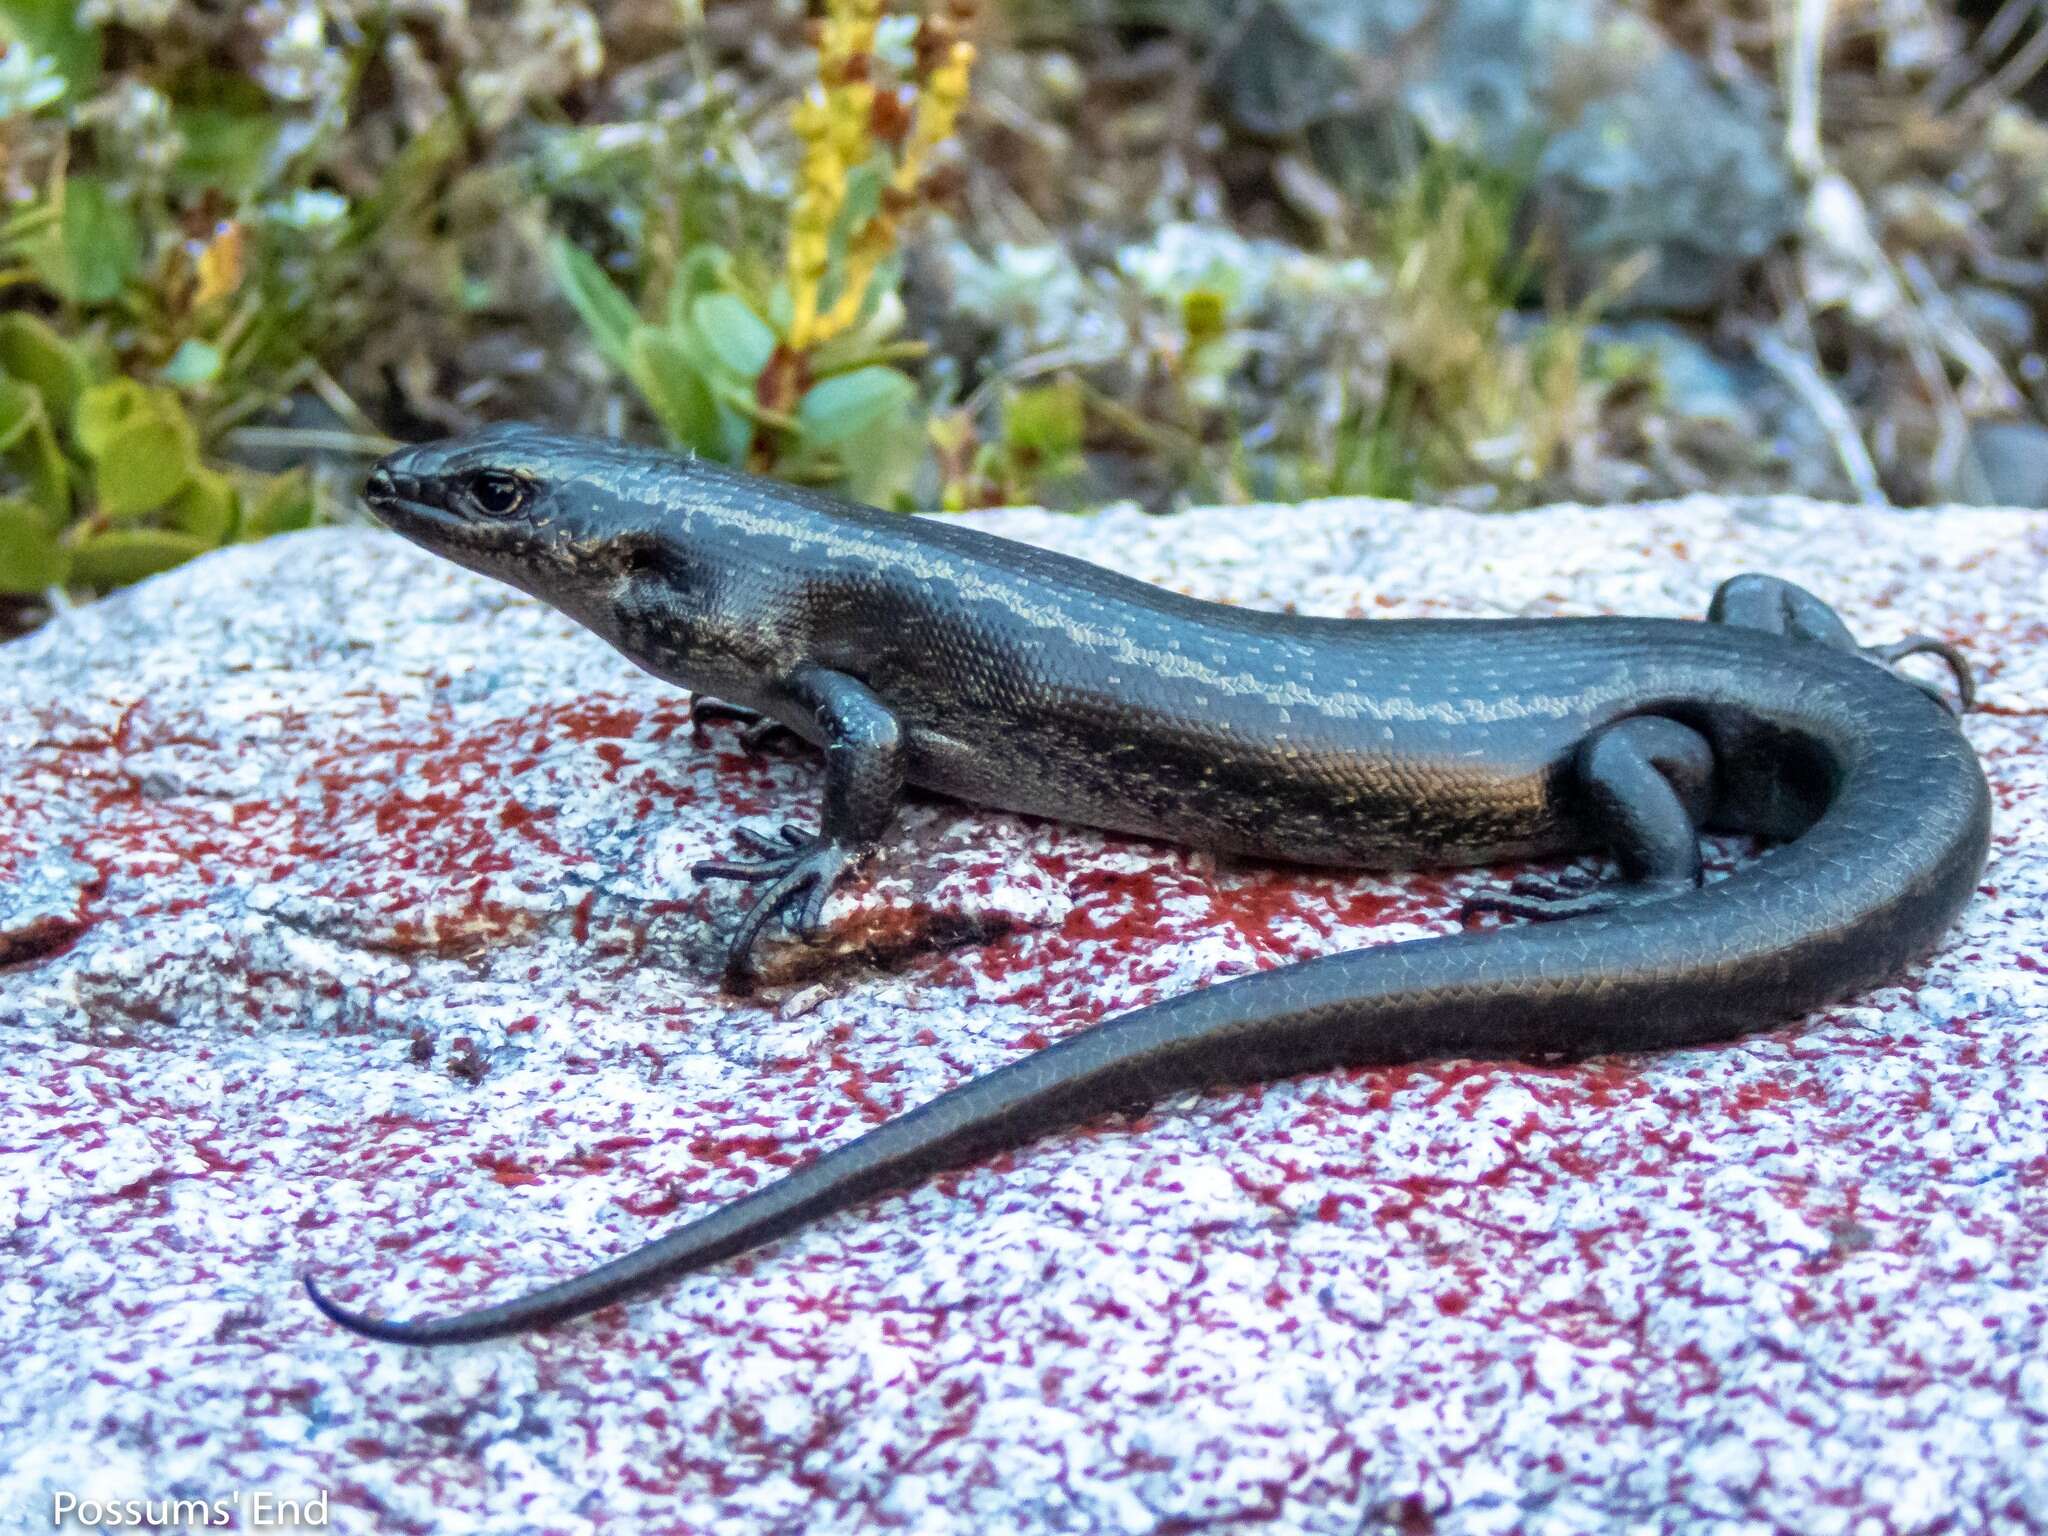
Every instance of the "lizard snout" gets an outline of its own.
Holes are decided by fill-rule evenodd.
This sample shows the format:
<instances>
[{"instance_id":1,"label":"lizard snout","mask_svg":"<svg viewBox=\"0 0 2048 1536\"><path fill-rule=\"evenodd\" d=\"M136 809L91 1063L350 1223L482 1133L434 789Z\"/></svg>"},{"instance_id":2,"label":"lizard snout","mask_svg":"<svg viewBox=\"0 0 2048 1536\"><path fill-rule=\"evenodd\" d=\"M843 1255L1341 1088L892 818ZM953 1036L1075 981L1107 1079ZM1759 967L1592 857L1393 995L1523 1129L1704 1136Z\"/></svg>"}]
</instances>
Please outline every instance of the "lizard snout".
<instances>
[{"instance_id":1,"label":"lizard snout","mask_svg":"<svg viewBox=\"0 0 2048 1536\"><path fill-rule=\"evenodd\" d=\"M418 477L392 468L388 463L381 463L371 470L364 487L364 496L374 506L384 506L417 499L420 486Z\"/></svg>"}]
</instances>

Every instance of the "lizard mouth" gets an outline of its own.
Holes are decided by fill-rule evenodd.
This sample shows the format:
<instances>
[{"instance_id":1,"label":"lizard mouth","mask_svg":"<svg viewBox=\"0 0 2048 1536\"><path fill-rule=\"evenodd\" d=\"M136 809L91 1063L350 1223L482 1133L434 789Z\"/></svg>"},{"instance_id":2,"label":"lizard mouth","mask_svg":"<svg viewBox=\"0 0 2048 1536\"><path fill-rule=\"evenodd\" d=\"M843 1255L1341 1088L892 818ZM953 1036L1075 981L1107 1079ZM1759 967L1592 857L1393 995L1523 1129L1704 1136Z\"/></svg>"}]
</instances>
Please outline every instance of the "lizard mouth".
<instances>
[{"instance_id":1,"label":"lizard mouth","mask_svg":"<svg viewBox=\"0 0 2048 1536\"><path fill-rule=\"evenodd\" d=\"M463 526L465 521L420 496L421 485L417 477L396 473L380 464L371 471L364 485L363 500L380 521L402 533L434 528L451 530Z\"/></svg>"}]
</instances>

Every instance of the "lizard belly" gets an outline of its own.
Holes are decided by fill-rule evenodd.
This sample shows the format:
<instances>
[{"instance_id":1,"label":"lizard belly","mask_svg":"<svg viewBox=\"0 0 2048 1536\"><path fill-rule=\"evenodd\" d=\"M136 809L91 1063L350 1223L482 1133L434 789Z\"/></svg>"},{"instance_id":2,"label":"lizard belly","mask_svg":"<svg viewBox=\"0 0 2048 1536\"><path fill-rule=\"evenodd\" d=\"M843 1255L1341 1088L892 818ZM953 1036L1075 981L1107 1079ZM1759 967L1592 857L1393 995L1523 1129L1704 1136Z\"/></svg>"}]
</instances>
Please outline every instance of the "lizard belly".
<instances>
[{"instance_id":1,"label":"lizard belly","mask_svg":"<svg viewBox=\"0 0 2048 1536\"><path fill-rule=\"evenodd\" d=\"M1114 736L1072 721L1063 728L1042 718L1005 729L967 731L963 722L910 723L909 779L922 787L977 804L1236 854L1320 865L1378 868L1477 863L1575 849L1587 841L1565 790L1572 737L1561 733L1553 749L1532 741L1513 756L1475 750L1402 750L1317 737L1298 744L1162 741L1128 719Z\"/></svg>"}]
</instances>

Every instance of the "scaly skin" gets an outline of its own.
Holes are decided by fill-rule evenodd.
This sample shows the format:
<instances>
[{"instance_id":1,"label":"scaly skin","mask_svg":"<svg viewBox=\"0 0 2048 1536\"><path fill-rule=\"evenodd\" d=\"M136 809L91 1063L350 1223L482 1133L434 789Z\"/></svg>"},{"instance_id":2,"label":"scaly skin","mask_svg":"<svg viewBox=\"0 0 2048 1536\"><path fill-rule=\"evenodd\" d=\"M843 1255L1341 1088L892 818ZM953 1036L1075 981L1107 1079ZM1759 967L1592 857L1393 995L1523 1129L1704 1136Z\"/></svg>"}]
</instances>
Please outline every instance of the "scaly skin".
<instances>
[{"instance_id":1,"label":"scaly skin","mask_svg":"<svg viewBox=\"0 0 2048 1536\"><path fill-rule=\"evenodd\" d=\"M1362 623L1261 613L1198 602L1071 559L946 523L899 517L658 453L509 426L391 456L366 493L380 517L416 542L558 605L655 675L761 715L828 749L822 834L752 840L763 858L700 871L768 884L735 940L727 977L741 985L759 928L780 912L808 931L829 888L887 833L905 782L989 805L1266 858L1375 867L1462 863L1606 847L1632 883L1573 895L1512 895L1477 904L1565 922L1517 924L1337 955L1226 982L1123 1015L955 1089L635 1253L524 1297L440 1321L373 1320L307 1288L333 1320L376 1339L427 1345L483 1339L582 1316L912 1182L1122 1107L1196 1088L1369 1063L1666 1048L1737 1036L1884 980L1933 945L1971 895L1988 850L1990 797L1976 759L1943 704L1875 662L1930 648L1949 657L1968 703L1968 672L1942 644L1918 639L1863 654L1818 599L1769 577L1738 577L1717 595L1712 622L1627 619ZM1791 839L1723 880L1699 884L1698 826Z\"/></svg>"}]
</instances>

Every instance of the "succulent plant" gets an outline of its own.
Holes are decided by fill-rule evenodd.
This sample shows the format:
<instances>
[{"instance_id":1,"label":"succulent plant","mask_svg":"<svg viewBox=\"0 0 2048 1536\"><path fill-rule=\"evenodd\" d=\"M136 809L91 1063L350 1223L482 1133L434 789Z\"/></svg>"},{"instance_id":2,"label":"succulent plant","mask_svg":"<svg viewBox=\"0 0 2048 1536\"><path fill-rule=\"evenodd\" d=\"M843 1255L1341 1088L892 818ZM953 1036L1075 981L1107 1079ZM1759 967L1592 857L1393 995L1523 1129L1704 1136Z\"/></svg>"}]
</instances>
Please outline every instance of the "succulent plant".
<instances>
[{"instance_id":1,"label":"succulent plant","mask_svg":"<svg viewBox=\"0 0 2048 1536\"><path fill-rule=\"evenodd\" d=\"M264 475L208 464L201 454L198 432L176 391L117 374L92 338L68 339L29 311L0 314L0 594L32 594L58 585L108 590L161 571L224 544L307 525L315 512L311 488L304 474Z\"/></svg>"}]
</instances>

